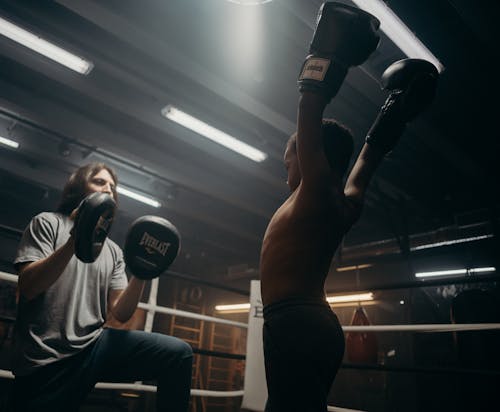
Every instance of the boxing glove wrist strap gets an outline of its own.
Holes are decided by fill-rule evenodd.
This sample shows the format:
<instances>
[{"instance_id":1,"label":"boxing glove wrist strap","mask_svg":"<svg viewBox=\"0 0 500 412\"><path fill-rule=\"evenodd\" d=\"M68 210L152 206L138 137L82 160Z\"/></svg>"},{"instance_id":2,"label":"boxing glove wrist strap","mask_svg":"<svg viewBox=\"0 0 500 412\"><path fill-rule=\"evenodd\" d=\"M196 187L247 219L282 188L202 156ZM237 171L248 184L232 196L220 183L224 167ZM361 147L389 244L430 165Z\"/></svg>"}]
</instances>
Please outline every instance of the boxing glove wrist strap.
<instances>
[{"instance_id":1,"label":"boxing glove wrist strap","mask_svg":"<svg viewBox=\"0 0 500 412\"><path fill-rule=\"evenodd\" d=\"M347 74L348 68L339 60L321 56L309 55L306 59L302 67L299 77L299 92L308 91L323 95L329 100L333 98L337 93L341 86L343 81Z\"/></svg>"}]
</instances>

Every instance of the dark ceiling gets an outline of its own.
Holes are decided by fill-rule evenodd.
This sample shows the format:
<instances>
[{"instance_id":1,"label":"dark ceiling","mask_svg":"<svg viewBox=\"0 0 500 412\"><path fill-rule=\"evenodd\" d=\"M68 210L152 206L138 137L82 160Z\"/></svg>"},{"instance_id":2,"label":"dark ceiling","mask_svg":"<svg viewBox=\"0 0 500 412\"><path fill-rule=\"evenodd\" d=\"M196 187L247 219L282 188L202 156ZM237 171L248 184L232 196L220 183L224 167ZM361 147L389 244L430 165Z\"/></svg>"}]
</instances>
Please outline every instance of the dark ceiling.
<instances>
[{"instance_id":1,"label":"dark ceiling","mask_svg":"<svg viewBox=\"0 0 500 412\"><path fill-rule=\"evenodd\" d=\"M257 269L261 238L272 213L288 195L281 155L287 138L294 130L298 95L296 78L310 40L320 0L275 0L257 7L246 7L223 0L75 1L0 1L0 15L94 62L94 68L88 76L79 75L0 36L0 135L20 141L19 150L0 147L1 224L22 229L33 214L55 206L65 180L76 167L93 160L105 161L117 170L122 184L152 195L162 201L163 207L157 210L122 197L119 216L113 234L120 242L131 220L143 214L160 214L175 223L183 234L183 259L193 259L200 272L217 273L239 264ZM471 0L396 0L387 3L445 66L434 105L408 128L399 145L380 168L371 187L362 218L345 240L345 248L408 234L433 233L444 228L484 224L498 218L500 200L497 180L500 175L497 124L499 83L496 65L492 63L498 53L499 26L494 21L500 13L498 2ZM376 82L384 69L395 60L405 57L384 35L380 47L366 64L351 71L338 96L325 113L340 120L354 131L357 150L360 146L386 95ZM162 107L172 104L268 153L268 159L257 164L208 141L160 116Z\"/></svg>"}]
</instances>

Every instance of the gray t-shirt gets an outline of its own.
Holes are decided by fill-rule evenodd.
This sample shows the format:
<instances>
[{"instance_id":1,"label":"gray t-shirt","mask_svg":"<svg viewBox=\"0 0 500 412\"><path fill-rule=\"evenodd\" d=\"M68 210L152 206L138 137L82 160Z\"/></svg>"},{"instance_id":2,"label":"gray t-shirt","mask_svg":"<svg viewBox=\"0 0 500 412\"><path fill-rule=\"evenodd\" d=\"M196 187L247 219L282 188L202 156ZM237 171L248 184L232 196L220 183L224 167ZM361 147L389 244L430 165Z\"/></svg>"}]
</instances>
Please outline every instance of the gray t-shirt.
<instances>
[{"instance_id":1,"label":"gray t-shirt","mask_svg":"<svg viewBox=\"0 0 500 412\"><path fill-rule=\"evenodd\" d=\"M15 333L16 347L12 368L15 375L20 376L32 373L35 368L51 363L75 354L93 342L101 334L103 325L106 319L108 291L112 289L126 289L127 283L123 254L119 246L108 238L105 242L101 253L94 263L83 263L73 256L59 278L45 291L33 299L28 301L21 297L19 302ZM17 253L14 264L33 262L47 257L67 242L73 222L69 217L58 213L44 212L34 217L24 232Z\"/></svg>"}]
</instances>

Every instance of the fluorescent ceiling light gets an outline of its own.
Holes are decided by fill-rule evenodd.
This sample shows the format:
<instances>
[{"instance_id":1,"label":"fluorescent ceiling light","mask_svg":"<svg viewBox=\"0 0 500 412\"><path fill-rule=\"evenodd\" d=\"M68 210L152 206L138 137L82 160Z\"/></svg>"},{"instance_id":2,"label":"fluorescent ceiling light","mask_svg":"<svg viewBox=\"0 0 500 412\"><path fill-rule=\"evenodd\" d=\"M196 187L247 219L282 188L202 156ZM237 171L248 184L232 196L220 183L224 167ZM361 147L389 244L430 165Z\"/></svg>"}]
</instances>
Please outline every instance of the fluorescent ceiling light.
<instances>
[{"instance_id":1,"label":"fluorescent ceiling light","mask_svg":"<svg viewBox=\"0 0 500 412\"><path fill-rule=\"evenodd\" d=\"M421 272L415 273L415 277L419 278L422 277L432 277L439 276L460 275L464 275L467 273L467 269L457 269L453 270L434 271L426 272Z\"/></svg>"},{"instance_id":2,"label":"fluorescent ceiling light","mask_svg":"<svg viewBox=\"0 0 500 412\"><path fill-rule=\"evenodd\" d=\"M215 308L217 311L224 312L234 312L232 313L241 312L245 312L249 310L250 308L250 303L241 303L243 304L238 304L220 305L216 305Z\"/></svg>"},{"instance_id":3,"label":"fluorescent ceiling light","mask_svg":"<svg viewBox=\"0 0 500 412\"><path fill-rule=\"evenodd\" d=\"M473 268L469 270L469 273L485 273L497 271L495 267L484 267L482 268Z\"/></svg>"},{"instance_id":4,"label":"fluorescent ceiling light","mask_svg":"<svg viewBox=\"0 0 500 412\"><path fill-rule=\"evenodd\" d=\"M415 273L415 277L419 278L428 277L444 276L457 275L462 275L479 273L483 273L496 271L496 267L485 267L481 268L461 269L445 270L439 271L421 272Z\"/></svg>"},{"instance_id":5,"label":"fluorescent ceiling light","mask_svg":"<svg viewBox=\"0 0 500 412\"><path fill-rule=\"evenodd\" d=\"M123 392L119 394L123 397L133 398L137 398L141 396L137 393L129 392Z\"/></svg>"},{"instance_id":6,"label":"fluorescent ceiling light","mask_svg":"<svg viewBox=\"0 0 500 412\"><path fill-rule=\"evenodd\" d=\"M326 299L328 303L332 304L371 301L373 300L373 293L369 293L347 295L331 296ZM243 303L239 304L219 305L214 306L216 310L220 312L233 313L237 313L248 312L251 306L250 303Z\"/></svg>"},{"instance_id":7,"label":"fluorescent ceiling light","mask_svg":"<svg viewBox=\"0 0 500 412\"><path fill-rule=\"evenodd\" d=\"M117 192L123 195L131 198L140 202L147 204L156 208L160 208L161 204L160 202L152 198L138 193L119 185L117 187Z\"/></svg>"},{"instance_id":8,"label":"fluorescent ceiling light","mask_svg":"<svg viewBox=\"0 0 500 412\"><path fill-rule=\"evenodd\" d=\"M246 157L256 162L261 162L267 158L267 154L231 136L213 127L190 115L168 104L161 112L163 116L209 139Z\"/></svg>"},{"instance_id":9,"label":"fluorescent ceiling light","mask_svg":"<svg viewBox=\"0 0 500 412\"><path fill-rule=\"evenodd\" d=\"M443 71L444 67L441 63L412 32L386 4L380 0L351 0L362 9L372 14L379 19L381 24L380 28L408 57L424 59L429 61L435 65L439 72Z\"/></svg>"},{"instance_id":10,"label":"fluorescent ceiling light","mask_svg":"<svg viewBox=\"0 0 500 412\"><path fill-rule=\"evenodd\" d=\"M79 73L86 75L92 70L93 64L49 42L26 30L0 17L0 34L26 47Z\"/></svg>"},{"instance_id":11,"label":"fluorescent ceiling light","mask_svg":"<svg viewBox=\"0 0 500 412\"><path fill-rule=\"evenodd\" d=\"M371 267L373 265L369 264L362 264L360 265L347 266L341 267L339 267L335 270L338 272L349 271L362 269Z\"/></svg>"},{"instance_id":12,"label":"fluorescent ceiling light","mask_svg":"<svg viewBox=\"0 0 500 412\"><path fill-rule=\"evenodd\" d=\"M355 301L351 302L335 303L330 303L330 306L334 308L354 307L358 307L363 306L363 307L375 305L377 304L377 302L373 300L374 301Z\"/></svg>"},{"instance_id":13,"label":"fluorescent ceiling light","mask_svg":"<svg viewBox=\"0 0 500 412\"><path fill-rule=\"evenodd\" d=\"M493 236L493 234L485 234L487 235L483 235L465 238L457 239L429 244L422 245L410 248L411 251L421 250L431 248L437 247L446 246L457 244L464 243L481 240L494 237Z\"/></svg>"},{"instance_id":14,"label":"fluorescent ceiling light","mask_svg":"<svg viewBox=\"0 0 500 412\"><path fill-rule=\"evenodd\" d=\"M10 139L6 138L0 136L0 144L2 144L7 146L12 147L17 149L19 147L19 143Z\"/></svg>"},{"instance_id":15,"label":"fluorescent ceiling light","mask_svg":"<svg viewBox=\"0 0 500 412\"><path fill-rule=\"evenodd\" d=\"M326 298L327 302L332 303L358 302L364 301L368 301L373 300L373 293L369 292L369 293L347 295L331 296Z\"/></svg>"}]
</instances>

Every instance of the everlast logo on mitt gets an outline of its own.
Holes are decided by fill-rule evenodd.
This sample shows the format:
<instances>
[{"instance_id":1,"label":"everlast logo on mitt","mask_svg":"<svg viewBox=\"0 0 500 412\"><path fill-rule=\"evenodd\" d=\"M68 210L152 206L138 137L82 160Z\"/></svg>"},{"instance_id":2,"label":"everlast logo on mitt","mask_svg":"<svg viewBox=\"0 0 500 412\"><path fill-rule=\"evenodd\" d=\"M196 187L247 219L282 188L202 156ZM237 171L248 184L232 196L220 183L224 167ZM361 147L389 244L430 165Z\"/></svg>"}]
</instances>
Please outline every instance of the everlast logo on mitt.
<instances>
[{"instance_id":1,"label":"everlast logo on mitt","mask_svg":"<svg viewBox=\"0 0 500 412\"><path fill-rule=\"evenodd\" d=\"M164 257L171 243L166 242L162 242L150 235L146 232L144 232L141 240L139 245L145 247L146 251L150 254L157 252Z\"/></svg>"},{"instance_id":2,"label":"everlast logo on mitt","mask_svg":"<svg viewBox=\"0 0 500 412\"><path fill-rule=\"evenodd\" d=\"M330 60L328 59L316 57L311 57L305 61L299 80L309 79L313 80L322 81L325 77L327 71L330 64Z\"/></svg>"}]
</instances>

